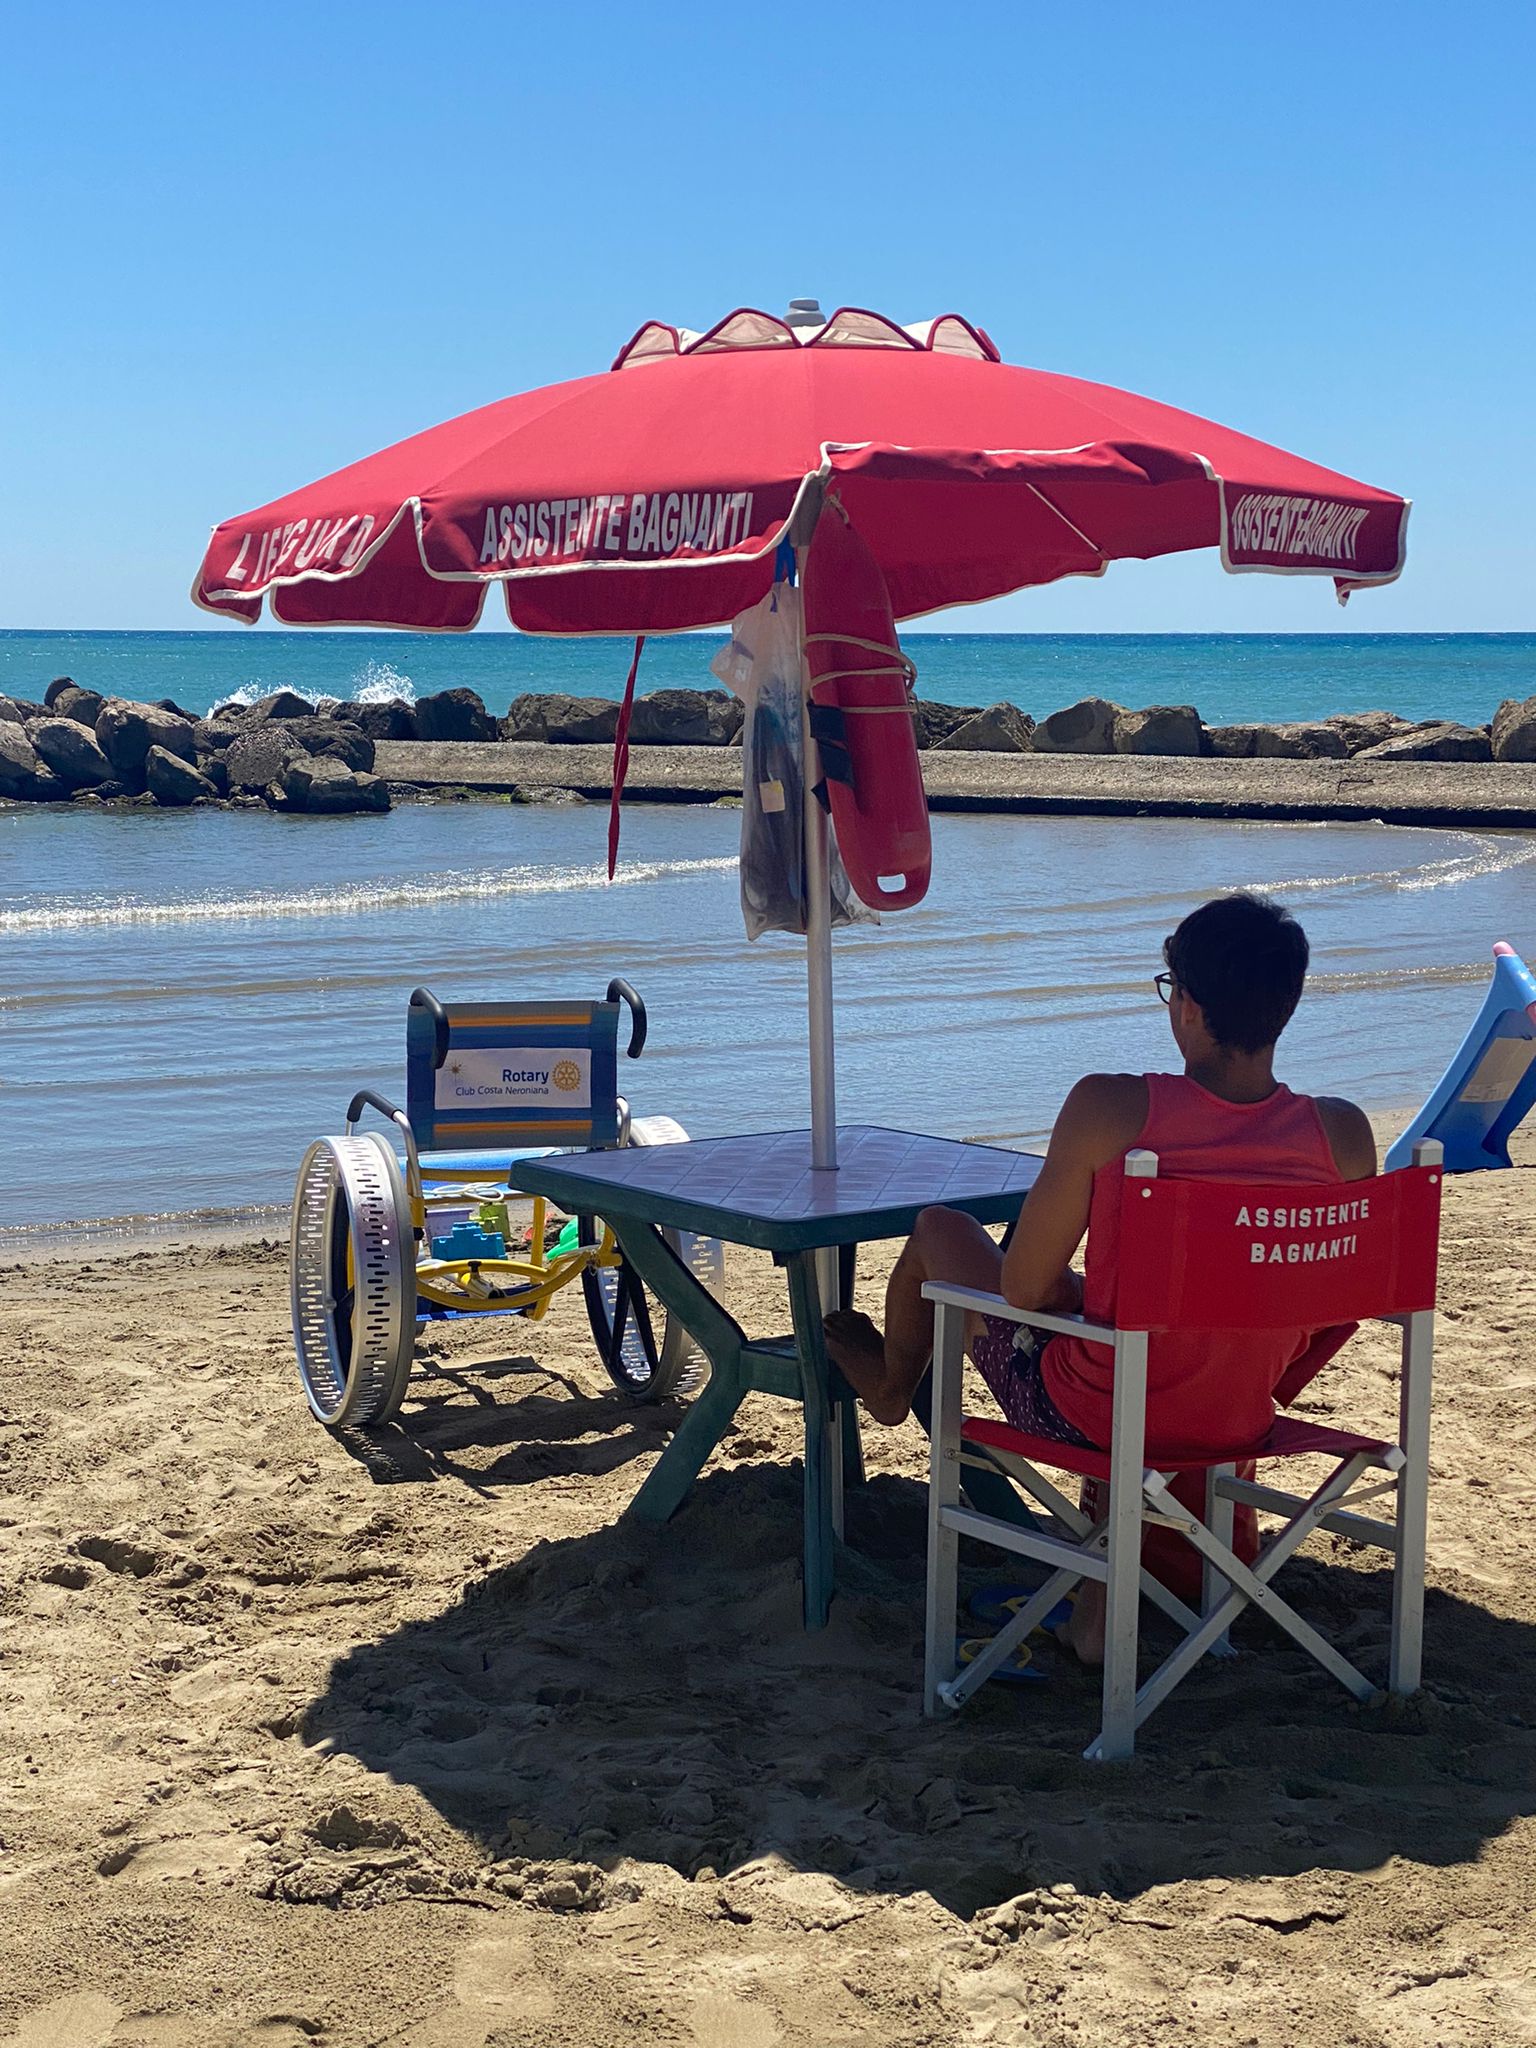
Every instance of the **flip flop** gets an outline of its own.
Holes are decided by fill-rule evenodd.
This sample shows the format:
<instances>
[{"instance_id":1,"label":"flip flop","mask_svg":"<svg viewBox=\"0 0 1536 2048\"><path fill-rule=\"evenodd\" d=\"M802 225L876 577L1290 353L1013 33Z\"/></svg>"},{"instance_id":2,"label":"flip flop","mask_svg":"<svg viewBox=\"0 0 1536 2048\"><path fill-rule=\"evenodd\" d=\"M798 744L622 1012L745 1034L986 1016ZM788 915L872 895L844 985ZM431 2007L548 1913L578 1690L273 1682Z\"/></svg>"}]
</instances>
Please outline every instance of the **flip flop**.
<instances>
[{"instance_id":1,"label":"flip flop","mask_svg":"<svg viewBox=\"0 0 1536 2048\"><path fill-rule=\"evenodd\" d=\"M976 1590L968 1599L967 1608L972 1618L994 1632L1013 1620L1038 1588L1021 1586L1016 1583L994 1582ZM1068 1621L1074 1598L1070 1593L1052 1608L1038 1625L1040 1629L1053 1630Z\"/></svg>"},{"instance_id":2,"label":"flip flop","mask_svg":"<svg viewBox=\"0 0 1536 2048\"><path fill-rule=\"evenodd\" d=\"M1047 1683L1047 1673L1033 1665L1028 1647L1021 1644L991 1676L990 1682L1019 1685ZM962 1667L970 1664L991 1645L992 1637L956 1638L956 1663Z\"/></svg>"}]
</instances>

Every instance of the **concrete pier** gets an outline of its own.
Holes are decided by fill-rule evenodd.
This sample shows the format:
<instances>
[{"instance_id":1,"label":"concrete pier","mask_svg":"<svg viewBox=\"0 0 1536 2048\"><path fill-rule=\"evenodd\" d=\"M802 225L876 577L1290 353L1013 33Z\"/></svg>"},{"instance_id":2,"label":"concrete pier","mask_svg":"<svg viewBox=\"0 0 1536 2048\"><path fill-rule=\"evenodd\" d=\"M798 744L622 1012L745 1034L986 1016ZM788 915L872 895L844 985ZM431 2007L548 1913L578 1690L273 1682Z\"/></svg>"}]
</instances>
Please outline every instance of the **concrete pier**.
<instances>
[{"instance_id":1,"label":"concrete pier","mask_svg":"<svg viewBox=\"0 0 1536 2048\"><path fill-rule=\"evenodd\" d=\"M970 753L930 750L920 757L932 810L1320 821L1380 821L1398 824L1536 829L1536 764L1198 758L1094 755ZM515 742L475 744L379 741L375 771L389 782L427 792L452 788L499 794L563 787L595 800L611 793L611 747ZM738 747L633 747L625 800L702 803L740 793L742 754Z\"/></svg>"}]
</instances>

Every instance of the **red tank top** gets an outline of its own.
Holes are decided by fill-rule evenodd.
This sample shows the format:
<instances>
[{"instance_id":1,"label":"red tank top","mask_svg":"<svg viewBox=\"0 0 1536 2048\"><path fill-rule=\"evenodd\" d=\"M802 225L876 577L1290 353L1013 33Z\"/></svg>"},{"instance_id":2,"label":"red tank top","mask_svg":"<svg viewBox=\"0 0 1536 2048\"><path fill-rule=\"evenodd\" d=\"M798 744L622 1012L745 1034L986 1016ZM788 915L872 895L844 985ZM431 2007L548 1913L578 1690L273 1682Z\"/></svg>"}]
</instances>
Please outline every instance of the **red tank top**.
<instances>
[{"instance_id":1,"label":"red tank top","mask_svg":"<svg viewBox=\"0 0 1536 2048\"><path fill-rule=\"evenodd\" d=\"M1183 1075L1147 1074L1148 1115L1134 1146L1157 1153L1160 1173L1176 1178L1310 1185L1340 1184L1341 1178L1314 1102L1281 1086L1259 1103L1237 1104L1220 1099ZM1168 1332L1148 1341L1147 1455L1169 1460L1258 1444L1272 1426L1274 1389L1288 1367L1307 1349L1313 1333L1301 1330L1276 1332ZM1046 1389L1065 1417L1097 1444L1108 1447L1111 1436L1113 1356L1108 1347L1059 1336L1042 1353L1041 1370ZM1090 1321L1115 1322L1119 1227L1124 1155L1094 1174L1084 1279L1084 1313Z\"/></svg>"}]
</instances>

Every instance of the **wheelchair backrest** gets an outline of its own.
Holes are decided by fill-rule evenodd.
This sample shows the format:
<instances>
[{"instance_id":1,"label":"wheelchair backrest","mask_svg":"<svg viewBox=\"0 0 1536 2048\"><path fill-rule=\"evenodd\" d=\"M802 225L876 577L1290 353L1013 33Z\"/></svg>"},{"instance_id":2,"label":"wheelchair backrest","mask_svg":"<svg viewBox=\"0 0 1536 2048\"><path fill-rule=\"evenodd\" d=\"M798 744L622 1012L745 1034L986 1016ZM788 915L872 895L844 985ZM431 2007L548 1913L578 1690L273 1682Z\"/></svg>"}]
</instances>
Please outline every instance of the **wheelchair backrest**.
<instances>
[{"instance_id":1,"label":"wheelchair backrest","mask_svg":"<svg viewBox=\"0 0 1536 2048\"><path fill-rule=\"evenodd\" d=\"M617 1142L619 1127L617 1084L618 1002L517 1002L443 1003L422 988L411 995L407 1020L407 1115L420 1150L492 1150L541 1146L602 1147Z\"/></svg>"}]
</instances>

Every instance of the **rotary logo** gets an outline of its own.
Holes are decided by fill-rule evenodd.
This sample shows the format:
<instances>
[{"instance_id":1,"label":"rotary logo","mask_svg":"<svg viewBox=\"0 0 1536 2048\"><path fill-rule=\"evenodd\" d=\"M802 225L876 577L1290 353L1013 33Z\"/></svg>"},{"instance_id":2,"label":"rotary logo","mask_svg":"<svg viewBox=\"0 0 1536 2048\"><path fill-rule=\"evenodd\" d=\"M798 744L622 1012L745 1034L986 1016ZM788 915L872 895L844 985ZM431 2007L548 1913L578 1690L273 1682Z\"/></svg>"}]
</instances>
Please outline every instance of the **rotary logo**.
<instances>
[{"instance_id":1,"label":"rotary logo","mask_svg":"<svg viewBox=\"0 0 1536 2048\"><path fill-rule=\"evenodd\" d=\"M563 1092L575 1092L581 1086L581 1076L580 1069L576 1062L569 1060L561 1060L554 1065L551 1077L554 1087Z\"/></svg>"}]
</instances>

